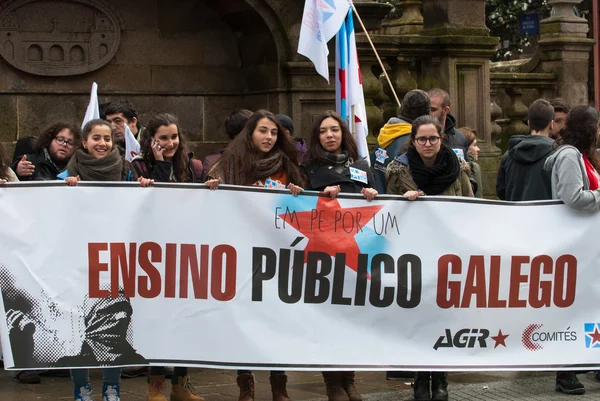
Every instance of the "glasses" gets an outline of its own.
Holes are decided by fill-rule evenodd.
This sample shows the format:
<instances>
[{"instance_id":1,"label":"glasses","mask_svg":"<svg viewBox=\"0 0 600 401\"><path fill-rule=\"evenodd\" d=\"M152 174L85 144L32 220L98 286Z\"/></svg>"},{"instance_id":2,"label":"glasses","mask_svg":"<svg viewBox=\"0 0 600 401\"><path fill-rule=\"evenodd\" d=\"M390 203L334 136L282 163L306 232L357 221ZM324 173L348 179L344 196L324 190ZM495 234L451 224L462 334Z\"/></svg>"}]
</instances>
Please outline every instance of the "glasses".
<instances>
[{"instance_id":1,"label":"glasses","mask_svg":"<svg viewBox=\"0 0 600 401\"><path fill-rule=\"evenodd\" d=\"M74 147L74 142L70 140L67 140L61 137L55 137L55 140L57 144L62 145L66 145L66 146L71 148Z\"/></svg>"},{"instance_id":2,"label":"glasses","mask_svg":"<svg viewBox=\"0 0 600 401\"><path fill-rule=\"evenodd\" d=\"M421 137L415 138L415 140L418 144L422 146L426 145L426 144L428 140L431 145L435 145L439 142L440 138L439 136L433 136L429 137Z\"/></svg>"}]
</instances>

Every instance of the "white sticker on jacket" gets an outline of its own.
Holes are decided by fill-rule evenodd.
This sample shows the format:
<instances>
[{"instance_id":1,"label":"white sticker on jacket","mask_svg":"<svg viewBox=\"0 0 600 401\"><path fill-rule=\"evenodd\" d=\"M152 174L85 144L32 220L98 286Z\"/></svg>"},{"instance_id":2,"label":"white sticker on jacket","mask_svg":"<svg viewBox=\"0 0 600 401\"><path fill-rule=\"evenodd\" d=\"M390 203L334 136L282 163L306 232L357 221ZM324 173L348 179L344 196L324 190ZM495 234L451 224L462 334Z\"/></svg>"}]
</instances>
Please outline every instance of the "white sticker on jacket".
<instances>
[{"instance_id":1,"label":"white sticker on jacket","mask_svg":"<svg viewBox=\"0 0 600 401\"><path fill-rule=\"evenodd\" d=\"M464 159L464 150L460 148L453 148L453 150L458 157Z\"/></svg>"},{"instance_id":2,"label":"white sticker on jacket","mask_svg":"<svg viewBox=\"0 0 600 401\"><path fill-rule=\"evenodd\" d=\"M367 174L366 172L356 168L350 167L350 169L351 179L357 181L367 184L368 184L368 179Z\"/></svg>"}]
</instances>

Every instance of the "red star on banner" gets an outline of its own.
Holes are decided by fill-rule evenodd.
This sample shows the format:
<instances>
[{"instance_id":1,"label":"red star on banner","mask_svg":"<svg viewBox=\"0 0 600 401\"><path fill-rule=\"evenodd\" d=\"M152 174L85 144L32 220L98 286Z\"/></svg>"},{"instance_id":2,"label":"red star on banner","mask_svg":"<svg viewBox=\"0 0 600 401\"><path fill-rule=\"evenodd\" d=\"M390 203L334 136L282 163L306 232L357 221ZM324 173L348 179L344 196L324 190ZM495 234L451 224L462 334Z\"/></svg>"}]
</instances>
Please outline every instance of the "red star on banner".
<instances>
[{"instance_id":1,"label":"red star on banner","mask_svg":"<svg viewBox=\"0 0 600 401\"><path fill-rule=\"evenodd\" d=\"M299 212L296 213L297 225L290 214L282 214L278 215L308 238L308 243L305 249L305 261L309 251L319 251L335 257L336 253L346 253L346 265L356 272L360 250L354 236L360 232L383 206L368 206L352 208L342 208L337 200L332 200L326 197L319 197L315 210Z\"/></svg>"},{"instance_id":2,"label":"red star on banner","mask_svg":"<svg viewBox=\"0 0 600 401\"><path fill-rule=\"evenodd\" d=\"M591 337L592 343L591 341L590 347L594 345L596 343L600 343L600 330L599 332L597 325L593 333L587 333L587 335Z\"/></svg>"},{"instance_id":3,"label":"red star on banner","mask_svg":"<svg viewBox=\"0 0 600 401\"><path fill-rule=\"evenodd\" d=\"M494 336L490 337L495 341L495 344L494 349L495 349L500 345L504 346L506 349L505 339L510 335L508 334L504 335L500 329L497 335L498 336Z\"/></svg>"}]
</instances>

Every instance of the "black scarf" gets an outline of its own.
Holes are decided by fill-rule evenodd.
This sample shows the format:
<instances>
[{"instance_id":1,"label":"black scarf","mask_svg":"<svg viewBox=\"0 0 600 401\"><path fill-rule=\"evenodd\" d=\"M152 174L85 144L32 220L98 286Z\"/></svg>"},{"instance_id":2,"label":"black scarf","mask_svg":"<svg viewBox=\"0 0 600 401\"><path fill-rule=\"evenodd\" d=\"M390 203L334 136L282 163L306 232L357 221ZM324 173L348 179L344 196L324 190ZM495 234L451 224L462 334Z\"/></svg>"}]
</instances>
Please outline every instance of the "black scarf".
<instances>
[{"instance_id":1,"label":"black scarf","mask_svg":"<svg viewBox=\"0 0 600 401\"><path fill-rule=\"evenodd\" d=\"M407 153L411 175L417 187L427 195L438 195L445 190L456 181L460 173L460 164L458 158L452 149L442 143L440 150L432 167L426 167L415 147L410 147Z\"/></svg>"},{"instance_id":2,"label":"black scarf","mask_svg":"<svg viewBox=\"0 0 600 401\"><path fill-rule=\"evenodd\" d=\"M346 166L353 163L353 162L349 156L347 151L344 151L340 154L335 154L328 152L323 152L324 159L324 163L335 167L338 166Z\"/></svg>"}]
</instances>

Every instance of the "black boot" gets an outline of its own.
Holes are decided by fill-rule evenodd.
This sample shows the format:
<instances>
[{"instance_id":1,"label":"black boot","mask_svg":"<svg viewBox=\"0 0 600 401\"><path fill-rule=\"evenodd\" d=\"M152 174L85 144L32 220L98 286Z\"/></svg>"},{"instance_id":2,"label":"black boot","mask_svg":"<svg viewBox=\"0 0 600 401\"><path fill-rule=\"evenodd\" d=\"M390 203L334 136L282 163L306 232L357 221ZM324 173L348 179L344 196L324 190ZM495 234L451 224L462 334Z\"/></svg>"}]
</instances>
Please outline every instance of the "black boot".
<instances>
[{"instance_id":1,"label":"black boot","mask_svg":"<svg viewBox=\"0 0 600 401\"><path fill-rule=\"evenodd\" d=\"M433 372L431 376L432 380L431 388L432 394L431 401L448 401L448 393L447 388L448 384L446 379L447 373L445 372Z\"/></svg>"},{"instance_id":2,"label":"black boot","mask_svg":"<svg viewBox=\"0 0 600 401\"><path fill-rule=\"evenodd\" d=\"M585 388L583 384L579 382L577 378L576 373L571 371L566 371L562 372L557 372L555 390L566 394L581 395L585 393Z\"/></svg>"},{"instance_id":3,"label":"black boot","mask_svg":"<svg viewBox=\"0 0 600 401\"><path fill-rule=\"evenodd\" d=\"M430 372L419 372L415 375L414 390L414 401L427 401L431 400L430 390L429 385L429 380Z\"/></svg>"}]
</instances>

